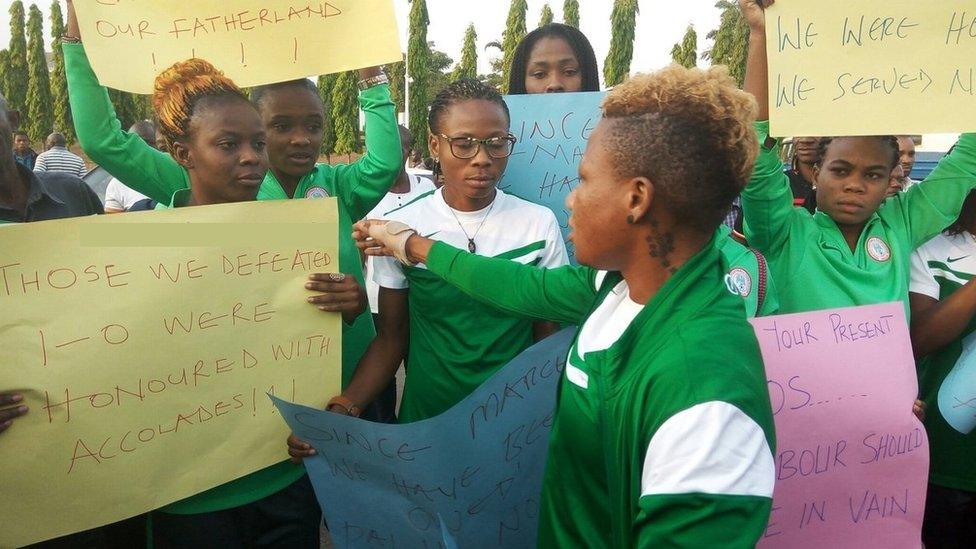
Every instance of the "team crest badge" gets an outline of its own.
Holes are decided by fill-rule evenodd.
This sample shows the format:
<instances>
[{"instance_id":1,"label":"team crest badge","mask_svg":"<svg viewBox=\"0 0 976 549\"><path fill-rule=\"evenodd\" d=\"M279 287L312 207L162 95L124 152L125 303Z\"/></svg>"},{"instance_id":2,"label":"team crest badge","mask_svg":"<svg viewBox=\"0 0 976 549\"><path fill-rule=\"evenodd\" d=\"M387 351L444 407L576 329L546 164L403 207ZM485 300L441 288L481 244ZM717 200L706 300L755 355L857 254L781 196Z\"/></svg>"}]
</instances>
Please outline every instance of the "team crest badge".
<instances>
[{"instance_id":1,"label":"team crest badge","mask_svg":"<svg viewBox=\"0 0 976 549\"><path fill-rule=\"evenodd\" d=\"M743 297L749 297L752 287L752 280L751 276L745 269L739 268L735 268L726 275L726 282L728 290L733 294Z\"/></svg>"},{"instance_id":2,"label":"team crest badge","mask_svg":"<svg viewBox=\"0 0 976 549\"><path fill-rule=\"evenodd\" d=\"M321 187L315 186L308 189L305 194L305 198L310 199L326 198L330 196L327 190Z\"/></svg>"},{"instance_id":3,"label":"team crest badge","mask_svg":"<svg viewBox=\"0 0 976 549\"><path fill-rule=\"evenodd\" d=\"M884 262L889 260L891 256L891 252L889 247L885 241L877 237L872 237L867 240L866 247L869 256L876 261L880 262Z\"/></svg>"}]
</instances>

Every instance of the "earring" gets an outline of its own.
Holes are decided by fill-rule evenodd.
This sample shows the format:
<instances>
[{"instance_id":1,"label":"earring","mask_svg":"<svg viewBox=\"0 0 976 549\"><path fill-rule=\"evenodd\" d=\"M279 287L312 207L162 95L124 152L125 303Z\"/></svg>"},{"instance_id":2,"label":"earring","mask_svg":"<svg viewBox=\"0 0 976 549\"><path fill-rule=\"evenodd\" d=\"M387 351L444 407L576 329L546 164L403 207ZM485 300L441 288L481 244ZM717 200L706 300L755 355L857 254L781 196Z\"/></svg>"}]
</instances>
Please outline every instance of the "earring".
<instances>
[{"instance_id":1,"label":"earring","mask_svg":"<svg viewBox=\"0 0 976 549\"><path fill-rule=\"evenodd\" d=\"M626 220L628 224L632 225L635 223L635 219L633 215L628 215Z\"/></svg>"}]
</instances>

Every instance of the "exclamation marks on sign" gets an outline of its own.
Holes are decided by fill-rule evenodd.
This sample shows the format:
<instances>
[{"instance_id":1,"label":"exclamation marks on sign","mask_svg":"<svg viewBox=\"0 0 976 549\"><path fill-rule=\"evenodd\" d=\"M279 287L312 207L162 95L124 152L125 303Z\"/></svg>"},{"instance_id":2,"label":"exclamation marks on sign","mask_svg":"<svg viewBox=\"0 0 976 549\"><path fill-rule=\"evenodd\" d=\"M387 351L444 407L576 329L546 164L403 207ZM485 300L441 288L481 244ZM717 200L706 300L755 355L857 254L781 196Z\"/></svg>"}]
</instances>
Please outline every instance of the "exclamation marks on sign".
<instances>
[{"instance_id":1,"label":"exclamation marks on sign","mask_svg":"<svg viewBox=\"0 0 976 549\"><path fill-rule=\"evenodd\" d=\"M297 63L298 53L298 41L296 36L294 39L293 37L294 48L293 59L293 63Z\"/></svg>"},{"instance_id":2,"label":"exclamation marks on sign","mask_svg":"<svg viewBox=\"0 0 976 549\"><path fill-rule=\"evenodd\" d=\"M241 63L243 67L247 67L245 51L245 48L243 43L244 42L240 43L241 59Z\"/></svg>"}]
</instances>

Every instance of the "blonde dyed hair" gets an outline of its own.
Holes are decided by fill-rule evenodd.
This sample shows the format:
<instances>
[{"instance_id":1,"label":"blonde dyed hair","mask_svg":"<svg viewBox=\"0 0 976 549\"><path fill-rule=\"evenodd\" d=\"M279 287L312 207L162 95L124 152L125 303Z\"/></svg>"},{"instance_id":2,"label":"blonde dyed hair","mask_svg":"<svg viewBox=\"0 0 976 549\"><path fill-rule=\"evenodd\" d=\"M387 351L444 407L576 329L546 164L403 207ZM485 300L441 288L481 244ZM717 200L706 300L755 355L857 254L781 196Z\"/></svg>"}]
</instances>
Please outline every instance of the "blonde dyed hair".
<instances>
[{"instance_id":1,"label":"blonde dyed hair","mask_svg":"<svg viewBox=\"0 0 976 549\"><path fill-rule=\"evenodd\" d=\"M758 143L753 127L758 108L753 97L738 89L724 67L713 67L707 70L693 69L673 65L654 73L635 76L609 92L602 105L603 115L609 126L608 142L618 175L625 177L646 177L654 183L656 193L662 196L678 220L702 230L714 230L728 211L734 199L749 181L758 151Z\"/></svg>"},{"instance_id":2,"label":"blonde dyed hair","mask_svg":"<svg viewBox=\"0 0 976 549\"><path fill-rule=\"evenodd\" d=\"M156 114L160 132L165 139L167 150L172 150L173 142L185 139L188 135L190 122L197 104L203 98L225 98L238 99L249 102L244 93L230 78L207 61L200 59L189 59L174 64L156 77L152 102Z\"/></svg>"}]
</instances>

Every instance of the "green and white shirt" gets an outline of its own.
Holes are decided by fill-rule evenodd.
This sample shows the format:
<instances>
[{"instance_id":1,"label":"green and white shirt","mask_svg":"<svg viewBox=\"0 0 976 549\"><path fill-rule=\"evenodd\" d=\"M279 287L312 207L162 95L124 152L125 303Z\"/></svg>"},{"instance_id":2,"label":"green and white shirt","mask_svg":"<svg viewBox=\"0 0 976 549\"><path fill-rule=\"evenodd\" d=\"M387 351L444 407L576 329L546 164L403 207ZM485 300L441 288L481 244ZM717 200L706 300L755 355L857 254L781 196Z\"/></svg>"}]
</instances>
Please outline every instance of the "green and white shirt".
<instances>
[{"instance_id":1,"label":"green and white shirt","mask_svg":"<svg viewBox=\"0 0 976 549\"><path fill-rule=\"evenodd\" d=\"M472 299L427 270L424 264L407 268L390 257L375 261L374 279L382 288L409 289L410 338L408 363L409 367L399 416L402 423L416 421L440 414L461 400L532 343L532 319L514 316ZM481 211L471 212L454 211L444 200L443 190L439 188L386 215L388 219L402 221L422 235L468 250L468 238L474 238L477 254L545 268L557 267L568 264L568 257L556 218L550 210L498 190L493 203Z\"/></svg>"},{"instance_id":2,"label":"green and white shirt","mask_svg":"<svg viewBox=\"0 0 976 549\"><path fill-rule=\"evenodd\" d=\"M753 330L744 317L742 295L726 284L727 266L721 250L723 234L716 234L704 249L680 268L645 306L630 300L629 289L619 273L598 272L584 266L544 270L465 254L442 243L435 244L428 258L429 269L465 292L510 313L583 324L571 349L559 393L541 499L539 548L584 547L753 547L766 527L772 503L775 438L764 369Z\"/></svg>"},{"instance_id":3,"label":"green and white shirt","mask_svg":"<svg viewBox=\"0 0 976 549\"><path fill-rule=\"evenodd\" d=\"M952 370L961 363L964 356L976 343L976 319L972 319L959 338L919 362L921 398L928 404L925 423L930 445L930 481L938 485L976 493L976 432L963 434L952 427L946 420L940 407L940 390ZM941 301L946 299L976 275L976 240L967 232L952 236L941 234L917 250L912 258L910 291Z\"/></svg>"}]
</instances>

